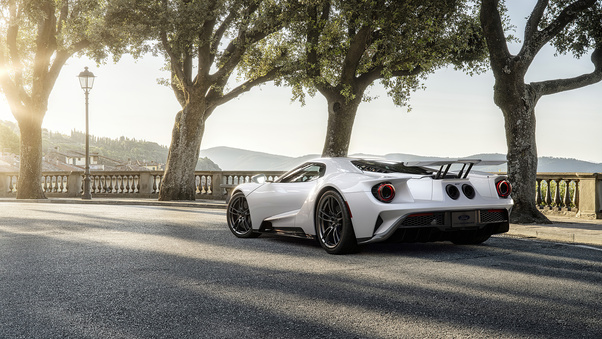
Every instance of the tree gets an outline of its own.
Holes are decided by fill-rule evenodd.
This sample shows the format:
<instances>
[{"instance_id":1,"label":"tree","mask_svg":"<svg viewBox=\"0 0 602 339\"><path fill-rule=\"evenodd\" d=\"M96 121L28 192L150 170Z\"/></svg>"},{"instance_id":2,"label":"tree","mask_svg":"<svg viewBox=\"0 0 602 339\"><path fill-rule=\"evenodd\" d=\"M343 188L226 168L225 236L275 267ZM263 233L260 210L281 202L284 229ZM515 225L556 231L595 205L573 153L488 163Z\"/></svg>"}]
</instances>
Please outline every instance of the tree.
<instances>
[{"instance_id":1,"label":"tree","mask_svg":"<svg viewBox=\"0 0 602 339\"><path fill-rule=\"evenodd\" d=\"M322 156L346 156L357 109L362 101L369 101L366 91L376 80L380 80L396 104L400 106L406 104L410 93L421 86L421 79L438 68L452 64L457 68L477 72L486 58L484 42L481 36L476 9L470 6L467 1L414 0L402 1L376 0L372 1L313 0L308 2L300 21L293 25L290 30L304 50L296 52L303 57L304 72L298 72L288 77L288 81L293 87L294 96L303 102L306 90L311 96L317 91L328 100L328 126Z\"/></svg>"},{"instance_id":2,"label":"tree","mask_svg":"<svg viewBox=\"0 0 602 339\"><path fill-rule=\"evenodd\" d=\"M510 221L518 223L549 222L537 208L535 201L535 191L537 167L537 151L535 133L536 127L535 107L539 99L543 96L579 88L602 81L602 4L597 0L555 1L550 5L548 0L538 0L527 22L522 46L518 54L512 55L509 51L503 26L499 11L499 0L482 0L480 19L489 52L491 66L495 78L494 93L494 101L504 114L508 156L508 175L513 187L513 197L515 204ZM595 67L593 72L572 78L526 83L525 76L535 57L544 45L553 41L559 52L573 51L579 57L589 50L595 49L590 58Z\"/></svg>"},{"instance_id":3,"label":"tree","mask_svg":"<svg viewBox=\"0 0 602 339\"><path fill-rule=\"evenodd\" d=\"M264 44L265 39L281 29L287 13L291 13L285 1L271 0L161 0L141 2L133 0L119 0L128 10L113 13L115 20L130 25L129 30L139 30L138 40L133 42L135 56L147 51L163 54L171 72L171 79L165 82L170 85L182 108L176 115L166 168L160 191L159 200L195 200L194 170L197 162L206 121L218 106L222 105L253 87L274 79L278 75L285 57L285 51L276 45ZM230 89L228 83L236 69L242 62L252 62L255 66L245 81Z\"/></svg>"},{"instance_id":4,"label":"tree","mask_svg":"<svg viewBox=\"0 0 602 339\"><path fill-rule=\"evenodd\" d=\"M73 0L0 0L0 88L6 97L11 111L19 126L20 132L20 163L17 199L33 199L46 198L41 188L42 164L42 122L47 109L49 97L62 68L70 57L87 49L89 53L99 59L106 57L107 51L103 47L114 42L117 49L119 39L113 36L114 32L104 26L103 20L105 8L105 1Z\"/></svg>"}]
</instances>

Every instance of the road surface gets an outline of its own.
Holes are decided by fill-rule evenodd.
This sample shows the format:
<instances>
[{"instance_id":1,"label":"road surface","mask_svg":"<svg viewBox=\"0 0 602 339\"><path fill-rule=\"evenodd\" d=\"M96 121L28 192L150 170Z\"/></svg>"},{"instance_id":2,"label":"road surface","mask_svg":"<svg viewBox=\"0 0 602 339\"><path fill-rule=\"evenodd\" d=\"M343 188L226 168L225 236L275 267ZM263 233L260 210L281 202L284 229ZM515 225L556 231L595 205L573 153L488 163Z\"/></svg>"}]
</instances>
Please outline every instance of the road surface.
<instances>
[{"instance_id":1,"label":"road surface","mask_svg":"<svg viewBox=\"0 0 602 339\"><path fill-rule=\"evenodd\" d=\"M237 239L227 229L224 210L157 206L83 205L0 202L0 338L485 338L602 338L602 247L579 246L496 235L481 246L456 246L449 243L413 244L376 244L364 247L359 254L340 256L328 255L312 240L265 236L255 239Z\"/></svg>"}]
</instances>

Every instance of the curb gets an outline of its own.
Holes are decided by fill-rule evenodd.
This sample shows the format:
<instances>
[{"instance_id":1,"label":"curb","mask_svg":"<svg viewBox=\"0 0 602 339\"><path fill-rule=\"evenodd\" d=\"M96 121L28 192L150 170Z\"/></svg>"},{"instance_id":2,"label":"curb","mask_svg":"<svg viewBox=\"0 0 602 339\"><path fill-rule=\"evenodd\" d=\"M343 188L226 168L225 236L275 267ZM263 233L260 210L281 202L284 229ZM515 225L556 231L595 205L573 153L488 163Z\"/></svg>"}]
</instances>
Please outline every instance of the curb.
<instances>
[{"instance_id":1,"label":"curb","mask_svg":"<svg viewBox=\"0 0 602 339\"><path fill-rule=\"evenodd\" d=\"M559 227L535 225L523 225L511 224L509 232L505 233L505 234L519 237L532 238L549 241L554 241L566 243L595 245L602 246L602 227L598 230L593 230L569 227Z\"/></svg>"},{"instance_id":2,"label":"curb","mask_svg":"<svg viewBox=\"0 0 602 339\"><path fill-rule=\"evenodd\" d=\"M195 201L169 201L147 200L137 200L127 199L121 200L97 198L96 199L86 200L74 198L73 199L65 198L55 199L57 198L39 199L26 199L20 200L13 198L0 199L0 202L35 203L45 203L68 204L80 204L103 205L126 205L149 206L187 207L198 208L205 208L226 209L227 205L224 201L207 201L203 200Z\"/></svg>"}]
</instances>

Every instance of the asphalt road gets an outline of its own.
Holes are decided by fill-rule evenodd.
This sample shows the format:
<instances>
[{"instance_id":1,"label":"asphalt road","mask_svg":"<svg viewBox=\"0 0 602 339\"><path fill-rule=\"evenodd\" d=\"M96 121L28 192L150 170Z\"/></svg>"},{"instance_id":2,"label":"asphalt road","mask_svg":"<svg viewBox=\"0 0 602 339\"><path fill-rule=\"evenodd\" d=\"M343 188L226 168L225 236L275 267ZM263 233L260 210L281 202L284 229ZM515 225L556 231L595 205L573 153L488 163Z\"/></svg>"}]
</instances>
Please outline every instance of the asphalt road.
<instances>
[{"instance_id":1,"label":"asphalt road","mask_svg":"<svg viewBox=\"0 0 602 339\"><path fill-rule=\"evenodd\" d=\"M449 243L417 244L377 244L364 247L360 254L341 256L327 255L314 241L271 236L254 239L237 239L227 230L224 210L171 207L43 204L39 203L0 203L0 338L485 338L602 338L602 247L579 246L501 236L494 237L481 246L456 246Z\"/></svg>"}]
</instances>

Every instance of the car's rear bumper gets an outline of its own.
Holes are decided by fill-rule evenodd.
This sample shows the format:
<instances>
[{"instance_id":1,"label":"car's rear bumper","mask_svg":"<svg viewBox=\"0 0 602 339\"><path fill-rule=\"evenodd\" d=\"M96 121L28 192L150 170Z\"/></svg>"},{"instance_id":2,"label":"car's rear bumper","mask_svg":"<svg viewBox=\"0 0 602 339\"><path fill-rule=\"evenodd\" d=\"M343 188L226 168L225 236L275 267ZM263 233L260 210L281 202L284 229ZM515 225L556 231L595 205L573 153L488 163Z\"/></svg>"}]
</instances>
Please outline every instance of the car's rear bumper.
<instances>
[{"instance_id":1,"label":"car's rear bumper","mask_svg":"<svg viewBox=\"0 0 602 339\"><path fill-rule=\"evenodd\" d=\"M507 232L509 228L509 210L504 208L483 209L456 211L423 211L404 215L400 217L392 224L383 228L383 219L380 214L375 223L373 236L369 238L358 238L358 243L362 244L383 241L393 237L398 240L412 242L416 241L420 242L444 240L449 240L447 235L467 230L481 230L490 234L495 234Z\"/></svg>"}]
</instances>

